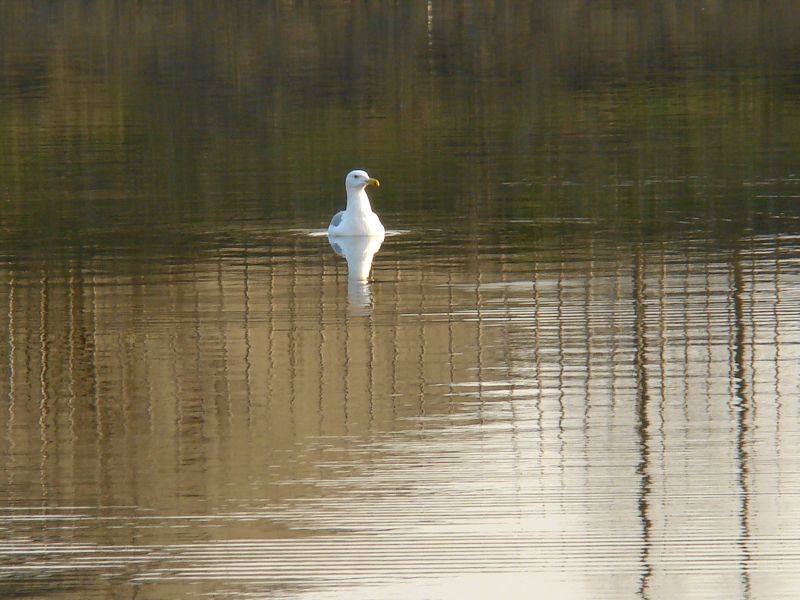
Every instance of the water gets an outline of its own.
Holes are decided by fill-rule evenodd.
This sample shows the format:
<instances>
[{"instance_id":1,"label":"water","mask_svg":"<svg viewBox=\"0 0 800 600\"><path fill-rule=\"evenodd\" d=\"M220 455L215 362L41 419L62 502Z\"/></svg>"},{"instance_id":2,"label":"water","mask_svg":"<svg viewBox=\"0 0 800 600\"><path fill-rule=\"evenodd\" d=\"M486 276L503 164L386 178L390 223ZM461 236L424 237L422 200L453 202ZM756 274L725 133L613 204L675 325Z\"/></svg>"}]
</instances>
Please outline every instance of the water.
<instances>
[{"instance_id":1,"label":"water","mask_svg":"<svg viewBox=\"0 0 800 600\"><path fill-rule=\"evenodd\" d=\"M800 414L797 391L800 380L800 109L797 16L784 5L447 2L234 4L85 2L77 6L19 2L0 5L0 457L0 594L36 598L201 597L418 598L547 597L570 598L781 598L800 591ZM370 283L348 281L348 264L320 233L344 202L343 174L363 166L383 184L369 193L390 234L379 248L355 249L373 260Z\"/></svg>"}]
</instances>

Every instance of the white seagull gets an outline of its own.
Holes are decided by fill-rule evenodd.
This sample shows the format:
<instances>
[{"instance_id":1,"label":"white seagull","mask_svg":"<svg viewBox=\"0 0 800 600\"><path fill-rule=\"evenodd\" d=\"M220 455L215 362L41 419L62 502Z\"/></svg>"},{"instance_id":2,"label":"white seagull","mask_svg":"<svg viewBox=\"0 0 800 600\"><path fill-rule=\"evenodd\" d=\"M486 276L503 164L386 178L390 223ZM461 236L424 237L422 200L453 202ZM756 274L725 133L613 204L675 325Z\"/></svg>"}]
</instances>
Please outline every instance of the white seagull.
<instances>
[{"instance_id":1,"label":"white seagull","mask_svg":"<svg viewBox=\"0 0 800 600\"><path fill-rule=\"evenodd\" d=\"M364 170L353 170L345 177L345 186L347 193L347 202L346 209L335 214L328 228L328 237L343 236L367 236L384 238L385 230L378 217L372 210L365 188L369 185L379 186L380 182L376 179L370 177Z\"/></svg>"}]
</instances>

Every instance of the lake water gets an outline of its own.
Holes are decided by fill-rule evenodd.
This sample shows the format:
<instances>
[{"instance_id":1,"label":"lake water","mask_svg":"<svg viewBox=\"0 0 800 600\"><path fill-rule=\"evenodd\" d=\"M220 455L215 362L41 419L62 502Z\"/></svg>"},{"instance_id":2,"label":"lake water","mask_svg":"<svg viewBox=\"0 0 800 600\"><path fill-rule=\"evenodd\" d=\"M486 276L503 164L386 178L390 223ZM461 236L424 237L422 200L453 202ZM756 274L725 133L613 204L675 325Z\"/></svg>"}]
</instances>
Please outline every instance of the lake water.
<instances>
[{"instance_id":1,"label":"lake water","mask_svg":"<svg viewBox=\"0 0 800 600\"><path fill-rule=\"evenodd\" d=\"M429 2L56 3L14 2L0 5L0 596L36 598L362 598L769 599L800 595L800 15L789 2ZM390 234L378 248L339 249L372 258L370 283L348 280L348 264L321 233L344 202L343 175L353 167L364 167L383 184L369 194Z\"/></svg>"}]
</instances>

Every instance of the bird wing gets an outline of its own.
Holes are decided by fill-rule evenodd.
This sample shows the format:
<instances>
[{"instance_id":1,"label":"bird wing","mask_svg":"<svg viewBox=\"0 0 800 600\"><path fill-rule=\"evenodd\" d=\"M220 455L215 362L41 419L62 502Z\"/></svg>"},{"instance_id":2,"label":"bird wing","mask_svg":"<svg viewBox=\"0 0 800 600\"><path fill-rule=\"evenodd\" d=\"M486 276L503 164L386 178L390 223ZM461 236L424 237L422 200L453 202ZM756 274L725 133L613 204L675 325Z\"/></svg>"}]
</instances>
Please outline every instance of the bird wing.
<instances>
[{"instance_id":1,"label":"bird wing","mask_svg":"<svg viewBox=\"0 0 800 600\"><path fill-rule=\"evenodd\" d=\"M340 211L333 216L330 226L333 227L338 227L340 224L343 218L345 211Z\"/></svg>"}]
</instances>

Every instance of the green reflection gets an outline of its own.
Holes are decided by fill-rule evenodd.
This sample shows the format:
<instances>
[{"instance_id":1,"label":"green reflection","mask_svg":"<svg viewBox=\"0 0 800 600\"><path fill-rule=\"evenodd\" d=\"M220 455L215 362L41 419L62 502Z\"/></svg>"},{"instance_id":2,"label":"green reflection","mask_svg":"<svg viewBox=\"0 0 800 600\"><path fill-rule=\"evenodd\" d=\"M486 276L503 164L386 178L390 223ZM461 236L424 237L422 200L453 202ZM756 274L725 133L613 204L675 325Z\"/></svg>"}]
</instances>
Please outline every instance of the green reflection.
<instances>
[{"instance_id":1,"label":"green reflection","mask_svg":"<svg viewBox=\"0 0 800 600\"><path fill-rule=\"evenodd\" d=\"M468 236L506 227L511 220L534 220L537 237L558 235L558 221L588 219L587 235L613 229L622 237L689 235L699 227L721 238L757 231L783 231L798 215L796 158L799 148L797 11L777 10L774 4L711 3L435 2L386 6L368 2L280 3L156 3L92 2L70 5L17 2L0 4L0 87L0 173L6 253L19 258L45 246L57 251L107 252L124 239L158 255L204 240L221 225L245 222L261 228L318 227L341 201L341 176L353 166L364 166L387 182L375 204L398 227L452 226L454 214Z\"/></svg>"}]
</instances>

